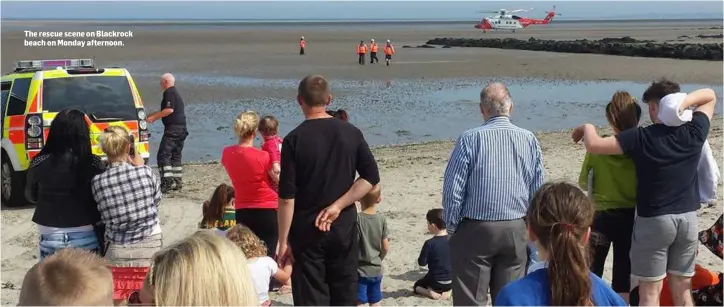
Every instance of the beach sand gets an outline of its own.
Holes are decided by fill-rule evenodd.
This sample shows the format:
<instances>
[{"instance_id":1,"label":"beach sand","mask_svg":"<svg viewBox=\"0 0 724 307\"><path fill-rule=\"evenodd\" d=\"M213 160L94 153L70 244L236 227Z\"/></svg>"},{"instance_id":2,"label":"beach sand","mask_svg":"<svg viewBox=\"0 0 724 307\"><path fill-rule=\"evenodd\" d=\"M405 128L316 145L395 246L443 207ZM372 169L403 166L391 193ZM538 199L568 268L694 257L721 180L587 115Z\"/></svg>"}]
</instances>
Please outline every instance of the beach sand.
<instances>
[{"instance_id":1,"label":"beach sand","mask_svg":"<svg viewBox=\"0 0 724 307\"><path fill-rule=\"evenodd\" d=\"M331 78L368 80L375 79L498 76L556 78L580 80L596 80L603 79L647 81L661 77L670 77L682 83L722 83L721 62L691 61L485 49L462 48L442 49L402 49L401 45L417 45L436 37L483 37L472 29L443 31L433 30L325 30L255 31L247 30L189 31L163 30L137 31L124 48L85 49L69 48L22 48L22 32L2 32L2 61L3 65L22 59L98 56L100 64L137 61L160 64L159 73L166 71L192 73L201 71L269 78L299 78L310 73L321 73ZM384 262L385 274L383 285L383 305L450 305L451 301L431 301L412 295L412 283L425 274L415 263L421 246L427 238L425 216L428 209L440 207L443 172L452 148L450 140L431 143L377 148L374 153L380 167L384 199L379 210L386 215L390 228L391 250ZM163 198L161 216L166 244L193 233L201 216L201 203L210 196L217 184L229 181L220 164L211 163L186 166L184 191ZM33 207L12 209L4 208L2 212L2 305L16 305L24 274L37 260L38 233L32 221ZM601 29L584 28L565 32L533 28L514 35L520 38L535 37L553 39L618 37L627 35L639 39L668 40L683 35L711 34L722 30L707 30L709 26L668 24L664 26ZM565 180L576 183L584 153L583 145L571 143L570 131L537 133L544 155L547 180ZM383 66L359 68L353 51L357 40L373 38L382 41L390 37L397 47L396 65L389 69ZM232 97L242 95L294 95L259 89L217 91L209 86L198 86L184 91L205 97ZM722 188L717 205L699 210L699 229L709 228L722 212ZM722 160L722 124L719 116L709 136L716 158ZM146 99L157 99L157 78L136 78ZM710 269L720 271L723 262L702 248L697 262ZM297 41L302 34L309 40L308 56L298 57ZM291 295L272 295L276 305L292 304ZM611 260L609 256L605 278L610 281ZM489 36L511 36L500 33Z\"/></svg>"},{"instance_id":2,"label":"beach sand","mask_svg":"<svg viewBox=\"0 0 724 307\"><path fill-rule=\"evenodd\" d=\"M380 168L383 200L378 209L388 218L391 251L383 263L385 273L383 281L383 305L450 305L452 301L432 301L413 295L411 289L412 283L424 275L424 269L420 269L416 263L420 248L427 237L425 215L427 210L440 207L443 172L452 149L452 142L443 141L423 144L378 148L373 151ZM185 168L185 184L184 191L163 199L161 206L161 217L165 244L170 243L194 232L201 217L201 203L212 194L216 184L229 181L221 164L206 164L190 165ZM37 260L37 230L30 221L33 212L32 208L2 210L2 305L15 305L24 274ZM571 143L569 131L537 133L543 151L547 180L563 180L576 183L585 151L583 145ZM722 212L722 190L720 186L718 205L704 207L699 212L699 229L709 228ZM698 263L711 270L721 271L722 261L704 248L700 248ZM711 131L709 140L717 160L721 162L722 126L717 124ZM291 295L272 295L276 305L292 304ZM610 281L613 257L609 254L604 278ZM716 121L721 124L721 117Z\"/></svg>"}]
</instances>

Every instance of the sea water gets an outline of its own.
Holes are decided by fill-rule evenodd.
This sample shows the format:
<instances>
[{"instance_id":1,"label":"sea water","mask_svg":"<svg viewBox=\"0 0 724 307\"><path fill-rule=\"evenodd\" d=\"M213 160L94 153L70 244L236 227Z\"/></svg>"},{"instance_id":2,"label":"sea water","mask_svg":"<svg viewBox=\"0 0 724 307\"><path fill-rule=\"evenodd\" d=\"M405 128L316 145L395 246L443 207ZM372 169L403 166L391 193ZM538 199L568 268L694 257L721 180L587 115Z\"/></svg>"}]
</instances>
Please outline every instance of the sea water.
<instances>
[{"instance_id":1,"label":"sea water","mask_svg":"<svg viewBox=\"0 0 724 307\"><path fill-rule=\"evenodd\" d=\"M456 138L461 132L481 125L483 120L479 110L479 95L481 87L494 80L461 78L459 79L364 81L335 80L333 89L344 91L345 95L335 97L330 109L344 108L350 115L350 121L364 132L367 142L373 146L450 139ZM586 122L598 125L606 125L605 106L615 91L624 90L639 98L649 84L632 82L550 80L535 79L495 79L503 82L509 87L514 103L512 122L521 127L533 131L569 129ZM261 116L274 115L280 122L280 135L283 136L304 120L294 96L287 99L244 99L187 104L186 109L189 131L184 150L184 161L201 161L218 160L223 147L237 142L231 125L237 114L246 110L256 110ZM283 88L295 87L298 81L290 80L270 80L241 77L197 75L194 80L184 80L202 85ZM152 164L162 133L162 125L152 125ZM705 87L712 87L717 93L717 97L722 97L722 85L684 84L681 90L686 92ZM642 105L644 112L643 120L648 120L646 106ZM717 114L722 112L721 99L717 106Z\"/></svg>"}]
</instances>

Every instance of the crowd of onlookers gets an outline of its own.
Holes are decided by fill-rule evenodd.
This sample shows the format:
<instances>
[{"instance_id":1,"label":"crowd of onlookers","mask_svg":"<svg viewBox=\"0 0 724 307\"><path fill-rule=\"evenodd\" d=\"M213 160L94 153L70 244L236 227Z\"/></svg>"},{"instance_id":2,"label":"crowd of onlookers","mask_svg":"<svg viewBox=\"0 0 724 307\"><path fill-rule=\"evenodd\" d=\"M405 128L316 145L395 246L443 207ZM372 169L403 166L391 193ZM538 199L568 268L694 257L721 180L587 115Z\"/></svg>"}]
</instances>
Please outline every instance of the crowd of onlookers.
<instances>
[{"instance_id":1,"label":"crowd of onlookers","mask_svg":"<svg viewBox=\"0 0 724 307\"><path fill-rule=\"evenodd\" d=\"M78 110L62 110L52 122L46 144L29 168L26 196L36 207L33 219L40 231L40 262L29 270L23 282L19 305L128 305L195 306L271 305L269 291L292 292L295 305L380 305L382 298L383 262L391 248L386 216L377 210L383 200L378 167L361 131L351 123L345 110L327 111L332 98L327 80L314 74L300 81L297 102L306 120L281 139L278 119L248 111L239 114L232 125L239 142L223 149L221 162L232 184L219 184L202 208L201 230L177 243L164 244L158 209L162 196L160 178L132 151L133 137L122 127L108 127L100 138L100 146L108 158L106 163L92 154L86 116ZM589 123L573 130L573 141L584 140L586 151L578 186L561 182L545 182L542 150L534 134L511 123L513 101L507 88L501 83L489 84L480 94L480 110L486 124L463 133L456 142L444 175L442 208L429 210L425 216L431 238L422 243L417 264L428 267L427 275L410 285L413 292L431 299L452 298L454 305L486 305L490 296L493 305L665 305L722 304L722 275L695 265L699 240L722 258L721 216L712 229L697 231L697 212L702 202L715 202L719 173L706 141L717 98L709 88L683 94L676 83L665 80L653 83L642 96L654 125L639 127L642 110L633 95L622 91L615 93L604 111L614 135L601 137ZM611 244L614 260L611 286L601 279ZM264 141L260 149L253 145L258 133Z\"/></svg>"}]
</instances>

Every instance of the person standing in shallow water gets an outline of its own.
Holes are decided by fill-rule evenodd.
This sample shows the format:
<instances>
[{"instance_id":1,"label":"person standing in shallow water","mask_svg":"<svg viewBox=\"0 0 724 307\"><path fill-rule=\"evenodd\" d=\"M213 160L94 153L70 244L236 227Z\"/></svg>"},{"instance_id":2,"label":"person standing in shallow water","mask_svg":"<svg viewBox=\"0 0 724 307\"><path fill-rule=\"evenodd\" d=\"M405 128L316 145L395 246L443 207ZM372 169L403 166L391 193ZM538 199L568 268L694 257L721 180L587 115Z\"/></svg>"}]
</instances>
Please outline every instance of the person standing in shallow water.
<instances>
[{"instance_id":1,"label":"person standing in shallow water","mask_svg":"<svg viewBox=\"0 0 724 307\"><path fill-rule=\"evenodd\" d=\"M357 212L354 203L366 195L380 180L377 164L361 131L347 122L335 119L326 113L326 108L332 101L328 82L321 76L313 75L304 78L299 84L297 101L305 117L304 121L284 138L281 155L281 169L279 189L279 238L278 263L282 264L293 255L292 289L294 304L298 306L357 306L357 293L359 245L358 241ZM357 172L360 177L355 180Z\"/></svg>"},{"instance_id":2,"label":"person standing in shallow water","mask_svg":"<svg viewBox=\"0 0 724 307\"><path fill-rule=\"evenodd\" d=\"M166 73L161 77L160 86L164 91L160 109L159 111L148 116L147 119L148 123L152 123L161 118L164 125L164 131L163 136L159 145L157 156L158 169L161 176L161 189L162 193L166 193L172 190L181 190L183 185L182 182L182 152L185 140L188 134L184 109L184 101L175 86L175 79L172 74Z\"/></svg>"}]
</instances>

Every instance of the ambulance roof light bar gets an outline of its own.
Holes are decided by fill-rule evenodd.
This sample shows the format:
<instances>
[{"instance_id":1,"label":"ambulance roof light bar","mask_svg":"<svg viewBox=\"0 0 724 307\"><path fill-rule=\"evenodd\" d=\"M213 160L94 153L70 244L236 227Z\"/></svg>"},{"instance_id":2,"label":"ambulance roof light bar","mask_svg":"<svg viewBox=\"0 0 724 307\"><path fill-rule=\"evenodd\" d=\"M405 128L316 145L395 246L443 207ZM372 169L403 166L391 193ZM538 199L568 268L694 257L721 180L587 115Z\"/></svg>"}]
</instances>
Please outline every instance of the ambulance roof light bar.
<instances>
[{"instance_id":1,"label":"ambulance roof light bar","mask_svg":"<svg viewBox=\"0 0 724 307\"><path fill-rule=\"evenodd\" d=\"M94 68L94 59L57 59L55 60L26 60L20 61L16 63L16 70L30 70L51 69L55 69L59 67L63 69L76 68Z\"/></svg>"}]
</instances>

